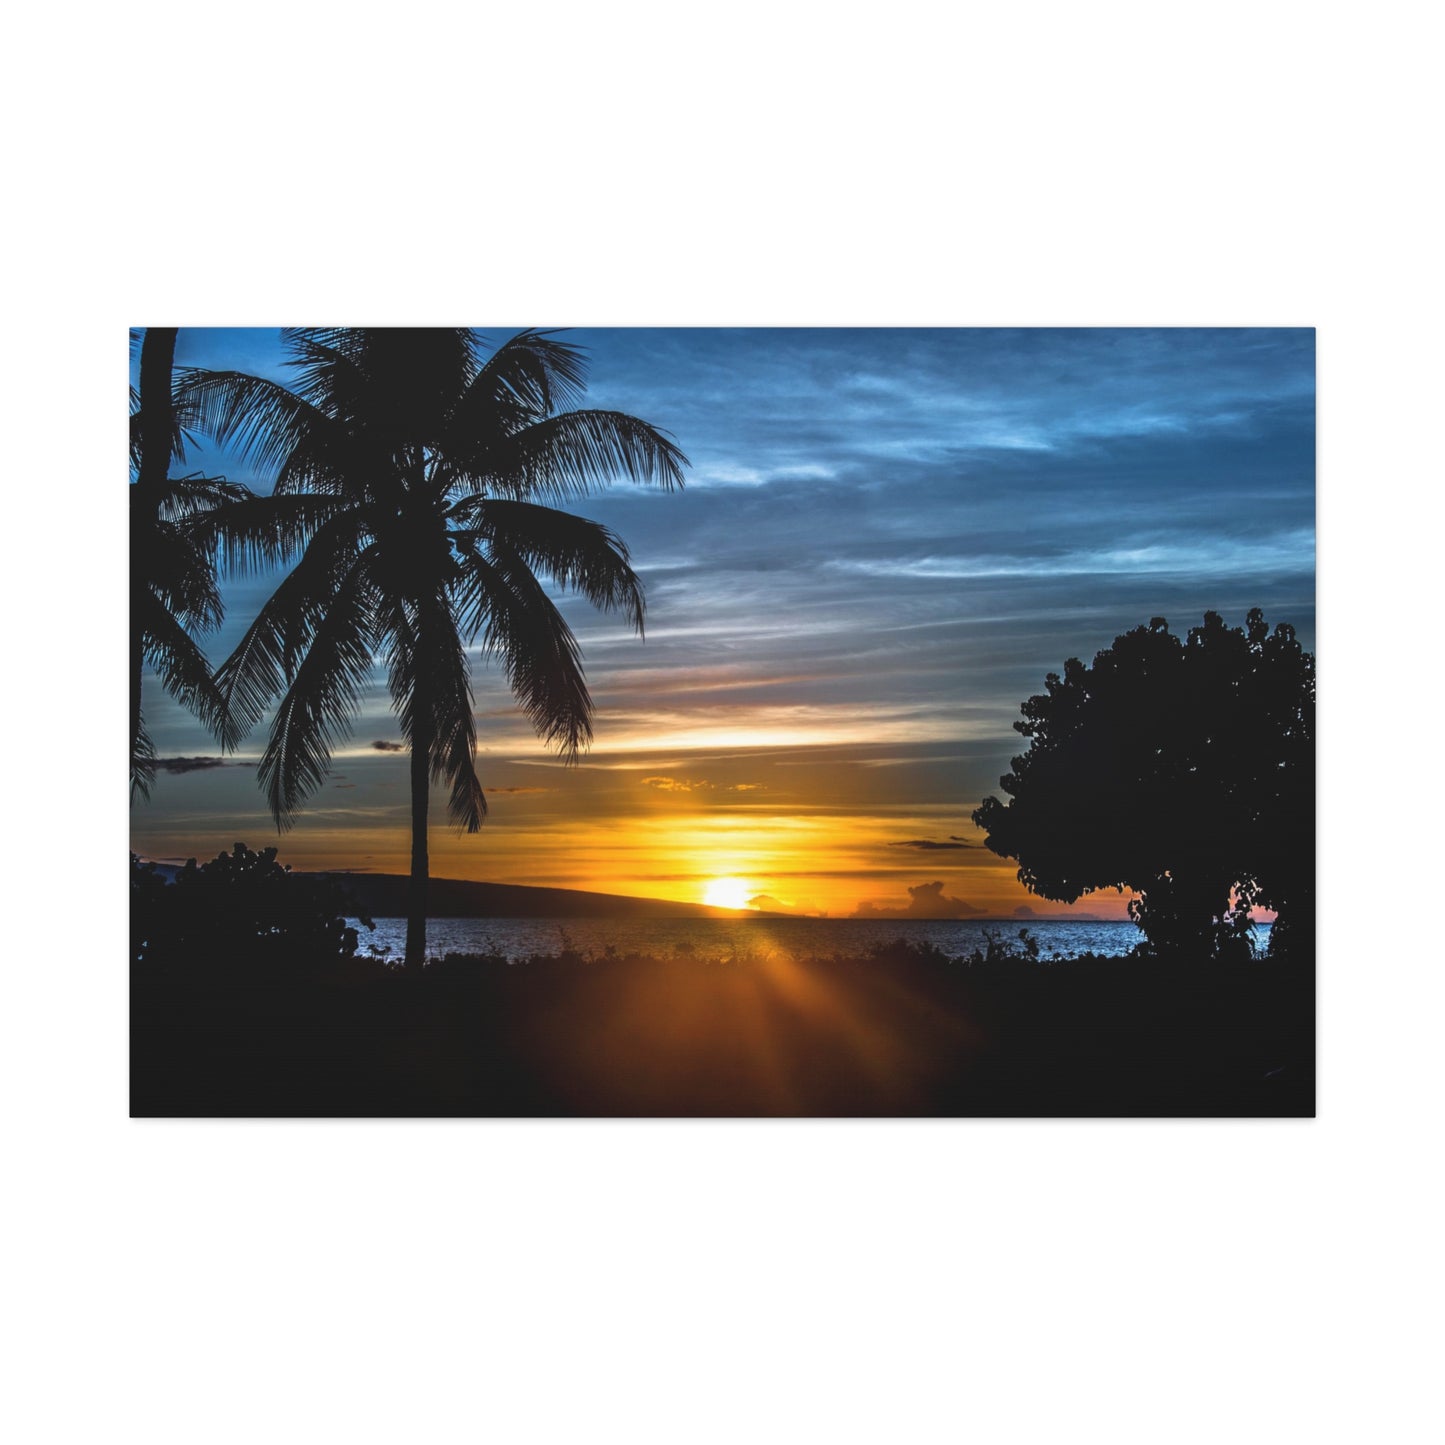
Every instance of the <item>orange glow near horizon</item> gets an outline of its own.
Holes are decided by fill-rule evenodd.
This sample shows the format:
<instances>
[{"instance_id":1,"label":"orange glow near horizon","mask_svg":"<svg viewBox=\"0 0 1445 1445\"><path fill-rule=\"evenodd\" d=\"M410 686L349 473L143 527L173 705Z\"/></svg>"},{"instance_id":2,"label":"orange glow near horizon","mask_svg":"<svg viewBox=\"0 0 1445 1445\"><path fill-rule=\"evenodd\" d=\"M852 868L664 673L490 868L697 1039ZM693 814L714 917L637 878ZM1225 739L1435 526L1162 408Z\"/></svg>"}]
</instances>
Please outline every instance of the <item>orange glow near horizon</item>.
<instances>
[{"instance_id":1,"label":"orange glow near horizon","mask_svg":"<svg viewBox=\"0 0 1445 1445\"><path fill-rule=\"evenodd\" d=\"M1029 895L1017 881L1014 864L989 852L969 818L976 801L956 797L959 758L931 749L924 759L881 743L755 749L722 753L678 747L670 737L656 739L650 756L609 751L566 769L539 749L483 759L490 813L478 835L460 835L447 826L445 794L433 792L429 844L431 877L570 890L804 916L895 918L1076 916L1124 918L1127 899L1111 892L1087 897L1074 910ZM249 767L228 767L189 775L172 786L190 793L196 809L152 830L152 815L138 810L132 819L132 845L142 855L164 861L213 858L239 840L256 849L276 845L280 860L299 871L345 870L405 875L411 862L406 756L367 748L338 761L333 775L284 836L278 837Z\"/></svg>"},{"instance_id":2,"label":"orange glow near horizon","mask_svg":"<svg viewBox=\"0 0 1445 1445\"><path fill-rule=\"evenodd\" d=\"M442 808L436 809L429 839L431 877L565 889L743 910L847 918L866 903L878 917L910 917L911 889L940 882L942 899L958 902L957 916L1009 918L1025 907L1037 918L1085 913L1123 919L1127 899L1112 892L1085 897L1075 910L1029 895L1017 881L1014 866L971 840L962 846L918 848L920 839L956 839L963 827L958 808L941 804L887 805L855 810L792 798L764 804L649 788L633 778L638 810L629 816L619 806L599 808L561 789L495 794L490 815L479 835L463 836L445 826ZM277 845L280 859L299 871L336 869L405 875L409 868L409 833L404 817L396 815L351 828L318 810L283 837L239 822L188 841L186 853L205 859L227 849L239 839L256 848ZM149 857L173 857L176 850L142 848Z\"/></svg>"}]
</instances>

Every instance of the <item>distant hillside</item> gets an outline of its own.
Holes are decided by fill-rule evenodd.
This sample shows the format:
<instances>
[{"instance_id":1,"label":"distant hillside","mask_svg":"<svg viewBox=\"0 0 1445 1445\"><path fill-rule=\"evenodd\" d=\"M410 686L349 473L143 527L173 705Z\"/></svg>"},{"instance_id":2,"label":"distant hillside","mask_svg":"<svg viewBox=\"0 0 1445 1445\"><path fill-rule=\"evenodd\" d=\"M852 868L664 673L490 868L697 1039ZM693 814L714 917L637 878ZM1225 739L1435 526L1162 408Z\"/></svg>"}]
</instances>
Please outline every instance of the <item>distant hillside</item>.
<instances>
[{"instance_id":1,"label":"distant hillside","mask_svg":"<svg viewBox=\"0 0 1445 1445\"><path fill-rule=\"evenodd\" d=\"M428 887L428 916L438 918L586 918L607 919L724 918L751 915L751 911L731 910L703 905L572 890L433 878ZM404 875L349 873L318 874L335 879L354 900L356 913L376 917L405 917L410 879Z\"/></svg>"}]
</instances>

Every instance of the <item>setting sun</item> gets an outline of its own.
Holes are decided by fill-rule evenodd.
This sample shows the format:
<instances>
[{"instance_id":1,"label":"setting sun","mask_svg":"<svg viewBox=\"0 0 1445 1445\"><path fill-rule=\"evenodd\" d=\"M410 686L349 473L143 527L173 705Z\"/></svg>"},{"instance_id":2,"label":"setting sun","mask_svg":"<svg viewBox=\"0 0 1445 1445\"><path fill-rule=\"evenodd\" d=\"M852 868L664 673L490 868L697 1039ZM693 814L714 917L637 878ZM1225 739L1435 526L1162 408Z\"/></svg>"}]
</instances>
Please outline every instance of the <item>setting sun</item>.
<instances>
[{"instance_id":1,"label":"setting sun","mask_svg":"<svg viewBox=\"0 0 1445 1445\"><path fill-rule=\"evenodd\" d=\"M747 881L735 878L723 878L713 880L708 884L704 896L704 902L710 906L733 909L744 909L750 907L750 900L757 890Z\"/></svg>"}]
</instances>

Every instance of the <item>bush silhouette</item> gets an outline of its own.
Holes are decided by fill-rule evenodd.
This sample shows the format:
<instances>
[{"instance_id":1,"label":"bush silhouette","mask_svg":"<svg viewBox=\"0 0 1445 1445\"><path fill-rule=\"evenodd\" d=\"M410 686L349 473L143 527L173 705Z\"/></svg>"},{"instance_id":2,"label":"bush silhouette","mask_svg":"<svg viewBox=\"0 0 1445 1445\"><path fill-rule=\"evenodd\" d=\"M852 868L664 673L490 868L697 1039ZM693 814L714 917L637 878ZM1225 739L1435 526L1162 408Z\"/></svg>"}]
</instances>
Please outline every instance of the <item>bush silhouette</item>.
<instances>
[{"instance_id":1,"label":"bush silhouette","mask_svg":"<svg viewBox=\"0 0 1445 1445\"><path fill-rule=\"evenodd\" d=\"M230 965L256 970L269 965L289 969L315 968L355 958L359 935L344 920L345 900L335 880L293 875L289 868L277 862L275 847L254 853L239 841L232 850L198 867L192 858L169 885L155 867L131 855L131 921L133 962L165 970L179 967L196 974Z\"/></svg>"},{"instance_id":2,"label":"bush silhouette","mask_svg":"<svg viewBox=\"0 0 1445 1445\"><path fill-rule=\"evenodd\" d=\"M1020 881L1042 897L1069 902L1101 887L1127 888L1140 894L1129 909L1153 953L1222 955L1247 952L1252 906L1278 910L1270 948L1305 953L1313 944L1314 878L1314 662L1285 623L1270 632L1259 609L1253 609L1243 629L1227 627L1216 612L1181 640L1160 617L1119 637L1087 667L1076 658L1046 678L1046 692L1024 701L1015 729L1032 741L1000 783L1010 802L988 797L972 815L994 853L1018 860Z\"/></svg>"}]
</instances>

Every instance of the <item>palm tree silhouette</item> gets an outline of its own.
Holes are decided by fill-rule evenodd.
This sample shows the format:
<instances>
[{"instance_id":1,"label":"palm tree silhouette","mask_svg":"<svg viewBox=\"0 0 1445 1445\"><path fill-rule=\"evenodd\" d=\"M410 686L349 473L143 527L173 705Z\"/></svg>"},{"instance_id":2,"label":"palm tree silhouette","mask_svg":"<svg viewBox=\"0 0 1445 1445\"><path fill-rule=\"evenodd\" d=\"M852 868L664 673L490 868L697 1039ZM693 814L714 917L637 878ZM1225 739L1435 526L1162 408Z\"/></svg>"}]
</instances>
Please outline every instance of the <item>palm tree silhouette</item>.
<instances>
[{"instance_id":1,"label":"palm tree silhouette","mask_svg":"<svg viewBox=\"0 0 1445 1445\"><path fill-rule=\"evenodd\" d=\"M184 462L188 431L196 422L190 408L174 396L172 375L177 328L148 328L141 343L140 387L131 394L130 582L131 796L148 797L155 773L155 753L142 713L143 674L147 662L155 669L165 689L191 710L218 736L225 735L224 708L207 660L191 634L219 627L223 615L213 551L215 511L252 497L247 487L197 475L172 479L171 463Z\"/></svg>"},{"instance_id":2,"label":"palm tree silhouette","mask_svg":"<svg viewBox=\"0 0 1445 1445\"><path fill-rule=\"evenodd\" d=\"M477 641L498 661L537 733L569 762L592 737L592 706L575 637L537 578L540 573L643 630L645 598L624 543L605 527L549 505L580 497L619 474L670 489L681 486L686 459L673 443L645 422L619 412L571 408L584 389L584 363L579 349L544 332L523 331L488 356L470 329L302 329L282 333L299 378L296 389L236 372L190 373L181 392L217 440L279 470L273 496L230 508L217 538L226 557L241 565L302 552L217 675L229 738L238 739L282 695L258 773L278 828L285 829L322 780L380 659L410 755L412 841L406 963L425 962L429 783L450 784L449 817L465 833L479 830L487 807L475 769L475 732L467 646Z\"/></svg>"}]
</instances>

